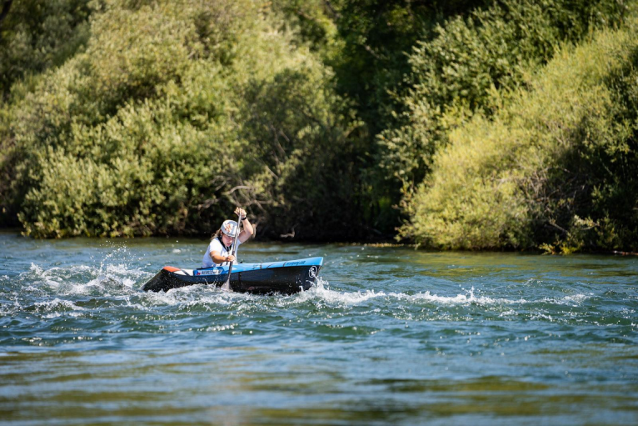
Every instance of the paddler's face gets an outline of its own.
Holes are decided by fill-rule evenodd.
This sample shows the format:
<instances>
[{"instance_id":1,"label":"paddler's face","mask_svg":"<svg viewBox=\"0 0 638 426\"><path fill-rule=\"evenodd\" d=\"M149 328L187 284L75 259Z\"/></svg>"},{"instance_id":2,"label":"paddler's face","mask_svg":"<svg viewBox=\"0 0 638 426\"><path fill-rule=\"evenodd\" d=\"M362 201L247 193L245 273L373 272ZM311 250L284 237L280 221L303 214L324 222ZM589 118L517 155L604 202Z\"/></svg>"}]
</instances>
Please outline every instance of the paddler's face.
<instances>
[{"instance_id":1,"label":"paddler's face","mask_svg":"<svg viewBox=\"0 0 638 426\"><path fill-rule=\"evenodd\" d=\"M222 241L225 246L230 246L232 242L232 237L229 236L223 233L222 234Z\"/></svg>"}]
</instances>

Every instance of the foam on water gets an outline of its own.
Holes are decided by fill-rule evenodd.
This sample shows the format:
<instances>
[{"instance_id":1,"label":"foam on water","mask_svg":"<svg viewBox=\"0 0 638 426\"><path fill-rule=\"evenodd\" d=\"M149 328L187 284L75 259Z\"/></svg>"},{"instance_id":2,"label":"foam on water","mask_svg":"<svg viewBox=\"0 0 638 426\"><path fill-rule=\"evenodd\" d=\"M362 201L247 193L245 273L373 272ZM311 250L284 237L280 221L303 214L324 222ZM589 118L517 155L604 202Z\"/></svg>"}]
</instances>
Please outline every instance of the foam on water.
<instances>
[{"instance_id":1,"label":"foam on water","mask_svg":"<svg viewBox=\"0 0 638 426\"><path fill-rule=\"evenodd\" d=\"M319 277L317 284L308 290L289 296L258 296L226 292L218 288L196 285L171 290L167 292L140 292L140 286L153 275L139 268L131 267L125 263L111 264L102 260L98 266L81 265L65 267L56 266L45 269L33 262L28 271L19 275L18 281L35 282L31 287L31 291L43 291L54 299L44 302L39 302L38 307L49 304L51 310L62 310L75 306L72 301L60 299L87 295L110 298L106 303L111 304L118 300L125 302L123 306L140 310L146 310L161 306L177 306L183 309L201 307L207 310L213 310L217 307L226 307L232 306L239 311L271 306L287 307L294 306L301 306L308 303L319 303L334 307L349 307L362 306L370 303L379 304L408 303L416 307L425 305L444 306L455 306L510 307L499 314L503 316L514 315L515 306L537 303L556 305L580 306L592 295L576 294L558 297L544 297L538 300L521 298L515 299L478 294L474 287L454 295L440 295L429 290L415 293L392 292L370 289L352 292L331 289L330 284L325 278ZM3 310L12 309L4 306ZM137 301L131 302L133 296Z\"/></svg>"},{"instance_id":2,"label":"foam on water","mask_svg":"<svg viewBox=\"0 0 638 426\"><path fill-rule=\"evenodd\" d=\"M48 270L45 270L32 262L29 271L31 275L38 279L45 284L51 287L55 288L59 287L60 283L55 277L50 276L60 269L55 267Z\"/></svg>"},{"instance_id":3,"label":"foam on water","mask_svg":"<svg viewBox=\"0 0 638 426\"><path fill-rule=\"evenodd\" d=\"M130 254L126 249L118 249L92 264L42 266L34 262L28 270L17 276L18 286L12 286L17 295L12 302L1 307L0 312L6 315L32 314L43 322L59 318L104 318L108 322L120 323L119 317L148 315L154 318L178 318L182 315L195 316L205 314L226 317L239 316L245 318L268 316L314 317L322 320L350 315L355 312L359 315L375 315L403 321L434 320L448 322L478 318L493 321L517 321L524 317L531 321L570 323L578 322L593 323L584 310L560 313L564 307L579 308L595 295L578 293L566 294L560 288L527 280L518 287L533 286L530 290L511 297L515 293L502 291L502 284L495 286L482 280L467 288L449 280L416 276L419 290L406 278L385 284L363 278L359 283L349 281L341 282L320 276L316 285L305 291L292 295L261 296L223 291L213 286L195 285L158 293L141 291L142 285L155 274L154 268L135 259L125 260ZM218 323L211 331L222 332L231 330ZM378 332L382 327L371 327L369 333ZM387 291L402 288L408 291ZM581 290L584 286L576 286L575 290ZM38 300L37 305L33 304L33 297ZM147 323L149 328L154 329L152 323ZM362 289L352 291L353 287Z\"/></svg>"},{"instance_id":4,"label":"foam on water","mask_svg":"<svg viewBox=\"0 0 638 426\"><path fill-rule=\"evenodd\" d=\"M86 265L75 265L63 267L53 267L46 269L32 263L29 270L18 275L16 282L30 282L36 285L41 289L57 295L82 295L105 292L127 293L131 291L138 291L135 287L140 280L151 275L137 268L130 269L126 264L101 264L97 267Z\"/></svg>"}]
</instances>

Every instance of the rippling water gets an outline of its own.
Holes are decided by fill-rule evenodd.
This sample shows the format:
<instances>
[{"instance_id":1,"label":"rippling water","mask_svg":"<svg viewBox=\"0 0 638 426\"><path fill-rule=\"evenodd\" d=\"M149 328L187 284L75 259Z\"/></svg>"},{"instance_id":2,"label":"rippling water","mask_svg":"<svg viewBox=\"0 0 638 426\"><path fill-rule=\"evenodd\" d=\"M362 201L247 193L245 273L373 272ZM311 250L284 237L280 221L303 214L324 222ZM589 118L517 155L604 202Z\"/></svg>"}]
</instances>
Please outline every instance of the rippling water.
<instances>
[{"instance_id":1,"label":"rippling water","mask_svg":"<svg viewBox=\"0 0 638 426\"><path fill-rule=\"evenodd\" d=\"M246 244L240 253L242 261L255 262L324 256L320 284L306 292L291 296L256 296L227 293L202 285L159 293L144 293L140 289L163 265L198 267L206 240L155 238L111 241L91 239L40 241L0 233L0 423L11 425L52 424L261 424L359 424L638 424L638 257L588 256L555 257L508 253L431 253L411 249L352 245Z\"/></svg>"}]
</instances>

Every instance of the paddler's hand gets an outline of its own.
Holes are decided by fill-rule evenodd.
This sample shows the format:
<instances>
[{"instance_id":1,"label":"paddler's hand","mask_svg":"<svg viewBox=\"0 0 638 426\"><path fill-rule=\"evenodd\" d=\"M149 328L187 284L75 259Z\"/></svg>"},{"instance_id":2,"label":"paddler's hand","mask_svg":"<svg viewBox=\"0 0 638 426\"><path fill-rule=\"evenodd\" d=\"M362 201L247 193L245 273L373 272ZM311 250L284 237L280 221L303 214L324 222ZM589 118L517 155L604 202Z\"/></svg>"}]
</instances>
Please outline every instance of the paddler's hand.
<instances>
[{"instance_id":1,"label":"paddler's hand","mask_svg":"<svg viewBox=\"0 0 638 426\"><path fill-rule=\"evenodd\" d=\"M234 259L236 259L234 255L229 255L227 256L225 261L228 262L232 262L236 260Z\"/></svg>"},{"instance_id":2,"label":"paddler's hand","mask_svg":"<svg viewBox=\"0 0 638 426\"><path fill-rule=\"evenodd\" d=\"M234 214L240 216L241 220L245 220L246 218L246 212L243 208L237 207L235 210Z\"/></svg>"}]
</instances>

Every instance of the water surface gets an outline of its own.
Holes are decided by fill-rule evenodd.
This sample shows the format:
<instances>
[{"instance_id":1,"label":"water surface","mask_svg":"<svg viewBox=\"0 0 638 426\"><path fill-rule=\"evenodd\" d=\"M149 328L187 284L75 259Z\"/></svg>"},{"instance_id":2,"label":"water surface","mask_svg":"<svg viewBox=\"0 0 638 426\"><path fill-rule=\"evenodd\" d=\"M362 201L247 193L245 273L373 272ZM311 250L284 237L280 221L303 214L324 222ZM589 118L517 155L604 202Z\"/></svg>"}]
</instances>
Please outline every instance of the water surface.
<instances>
[{"instance_id":1,"label":"water surface","mask_svg":"<svg viewBox=\"0 0 638 426\"><path fill-rule=\"evenodd\" d=\"M638 424L638 257L580 255L557 257L510 253L432 253L404 247L376 247L360 245L312 245L251 242L241 247L240 260L254 262L324 256L324 264L317 287L293 296L256 296L228 293L205 286L194 286L161 293L144 293L139 289L163 266L198 267L207 244L205 240L172 238L118 240L78 239L44 242L6 233L0 235L0 423L9 425L140 424L310 425L439 424Z\"/></svg>"}]
</instances>

